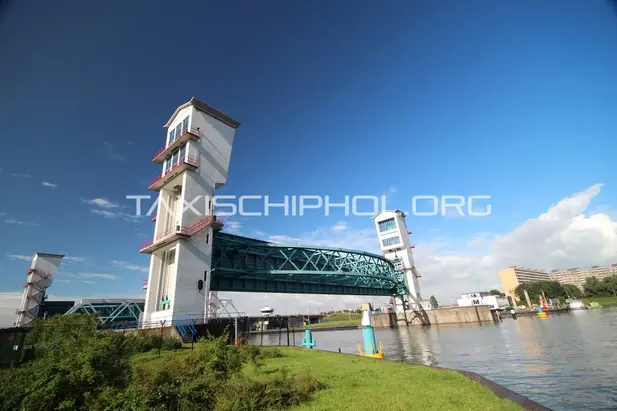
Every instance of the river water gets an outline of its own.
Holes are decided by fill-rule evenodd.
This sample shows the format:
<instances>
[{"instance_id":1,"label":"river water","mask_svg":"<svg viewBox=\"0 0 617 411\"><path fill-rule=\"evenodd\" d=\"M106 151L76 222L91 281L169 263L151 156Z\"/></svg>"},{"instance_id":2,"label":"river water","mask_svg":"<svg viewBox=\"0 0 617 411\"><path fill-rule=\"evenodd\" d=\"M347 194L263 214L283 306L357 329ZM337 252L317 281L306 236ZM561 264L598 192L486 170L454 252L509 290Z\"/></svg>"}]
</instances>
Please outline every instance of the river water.
<instances>
[{"instance_id":1,"label":"river water","mask_svg":"<svg viewBox=\"0 0 617 411\"><path fill-rule=\"evenodd\" d=\"M421 327L417 326L375 330L377 340L383 342L386 359L410 363L451 368L475 372L554 410L617 410L617 307L550 315L549 319L541 319L536 316L519 316L516 320L505 317L501 323L462 324ZM357 345L362 342L361 330L313 332L317 349L357 354ZM279 334L263 334L263 345L279 345ZM248 342L260 345L261 335L253 335ZM295 333L295 344L300 346L303 334ZM284 331L280 339L282 345L287 345L287 335ZM289 340L293 346L294 338L293 334Z\"/></svg>"}]
</instances>

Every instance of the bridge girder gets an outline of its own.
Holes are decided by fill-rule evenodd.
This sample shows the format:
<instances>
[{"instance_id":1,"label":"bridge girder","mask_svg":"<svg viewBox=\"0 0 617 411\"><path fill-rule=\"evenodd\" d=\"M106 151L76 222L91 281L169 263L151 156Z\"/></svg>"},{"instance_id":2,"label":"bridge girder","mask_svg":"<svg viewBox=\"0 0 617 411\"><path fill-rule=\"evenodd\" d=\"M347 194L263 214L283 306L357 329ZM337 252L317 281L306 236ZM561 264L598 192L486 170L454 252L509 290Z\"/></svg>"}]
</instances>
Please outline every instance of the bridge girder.
<instances>
[{"instance_id":1,"label":"bridge girder","mask_svg":"<svg viewBox=\"0 0 617 411\"><path fill-rule=\"evenodd\" d=\"M262 292L388 296L404 294L407 292L402 271L395 269L392 263L379 255L358 251L338 248L277 244L219 232L214 237L212 264L213 269L210 287L212 291Z\"/></svg>"}]
</instances>

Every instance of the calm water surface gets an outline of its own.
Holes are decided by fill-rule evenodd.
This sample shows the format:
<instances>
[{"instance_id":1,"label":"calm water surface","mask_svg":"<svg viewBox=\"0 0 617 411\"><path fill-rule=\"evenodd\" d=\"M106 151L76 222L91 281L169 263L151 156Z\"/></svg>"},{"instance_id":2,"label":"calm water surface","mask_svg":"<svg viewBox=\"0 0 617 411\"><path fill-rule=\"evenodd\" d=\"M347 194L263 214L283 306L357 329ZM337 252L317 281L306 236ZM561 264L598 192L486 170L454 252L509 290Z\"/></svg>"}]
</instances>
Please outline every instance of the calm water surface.
<instances>
[{"instance_id":1,"label":"calm water surface","mask_svg":"<svg viewBox=\"0 0 617 411\"><path fill-rule=\"evenodd\" d=\"M415 364L432 365L475 372L534 400L554 410L617 410L617 307L552 315L546 319L540 319L535 316L519 317L515 320L506 318L500 323L448 325L425 327L406 327L376 330L377 340L383 342L386 358ZM362 342L361 332L357 330L327 331L314 333L318 349L351 353L357 353L357 344ZM279 345L279 334L263 335L263 345ZM249 342L259 344L261 336L253 336ZM303 335L295 334L296 345L300 345ZM287 335L283 334L280 342L287 345Z\"/></svg>"}]
</instances>

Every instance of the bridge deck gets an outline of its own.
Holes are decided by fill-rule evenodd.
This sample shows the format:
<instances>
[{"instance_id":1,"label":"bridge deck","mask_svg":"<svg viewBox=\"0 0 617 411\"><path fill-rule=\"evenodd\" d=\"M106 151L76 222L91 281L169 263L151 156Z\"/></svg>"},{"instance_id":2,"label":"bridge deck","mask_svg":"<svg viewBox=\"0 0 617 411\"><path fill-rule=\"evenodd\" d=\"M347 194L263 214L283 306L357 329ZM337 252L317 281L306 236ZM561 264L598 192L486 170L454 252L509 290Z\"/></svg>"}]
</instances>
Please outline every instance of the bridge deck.
<instances>
[{"instance_id":1,"label":"bridge deck","mask_svg":"<svg viewBox=\"0 0 617 411\"><path fill-rule=\"evenodd\" d=\"M210 287L212 291L257 292L360 295L385 296L399 295L407 292L402 272L396 270L391 262L376 254L359 251L337 248L279 244L218 232L214 238L212 263L213 269Z\"/></svg>"}]
</instances>

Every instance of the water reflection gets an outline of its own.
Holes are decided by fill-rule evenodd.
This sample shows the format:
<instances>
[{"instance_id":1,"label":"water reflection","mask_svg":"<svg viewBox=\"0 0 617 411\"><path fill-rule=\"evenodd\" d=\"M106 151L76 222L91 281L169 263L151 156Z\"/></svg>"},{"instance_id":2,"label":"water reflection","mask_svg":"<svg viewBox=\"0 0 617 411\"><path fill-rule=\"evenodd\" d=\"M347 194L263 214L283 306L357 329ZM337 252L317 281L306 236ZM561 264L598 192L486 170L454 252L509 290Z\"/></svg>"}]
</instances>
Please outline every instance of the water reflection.
<instances>
[{"instance_id":1,"label":"water reflection","mask_svg":"<svg viewBox=\"0 0 617 411\"><path fill-rule=\"evenodd\" d=\"M402 357L404 361L429 366L437 365L437 358L435 351L439 352L439 348L433 346L438 345L438 341L432 339L428 327L402 327L392 331L397 334L402 353ZM389 350L385 349L386 353Z\"/></svg>"}]
</instances>

